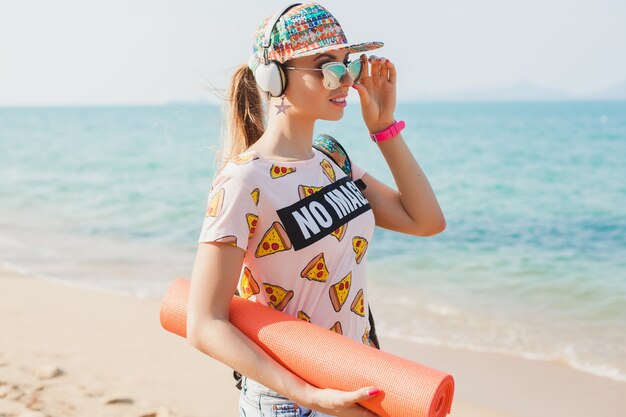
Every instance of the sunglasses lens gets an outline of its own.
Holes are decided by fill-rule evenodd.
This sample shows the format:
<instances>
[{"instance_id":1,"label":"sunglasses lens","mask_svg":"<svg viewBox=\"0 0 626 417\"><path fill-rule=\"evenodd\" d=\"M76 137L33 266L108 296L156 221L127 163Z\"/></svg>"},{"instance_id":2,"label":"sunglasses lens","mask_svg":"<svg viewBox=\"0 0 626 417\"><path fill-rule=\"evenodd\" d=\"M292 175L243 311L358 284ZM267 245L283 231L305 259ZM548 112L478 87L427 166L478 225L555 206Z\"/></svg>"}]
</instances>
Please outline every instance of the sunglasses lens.
<instances>
[{"instance_id":1,"label":"sunglasses lens","mask_svg":"<svg viewBox=\"0 0 626 417\"><path fill-rule=\"evenodd\" d=\"M356 83L359 81L363 67L360 59L351 62L348 67L348 72L354 83Z\"/></svg>"},{"instance_id":2,"label":"sunglasses lens","mask_svg":"<svg viewBox=\"0 0 626 417\"><path fill-rule=\"evenodd\" d=\"M324 84L327 89L336 89L340 87L347 72L355 84L360 78L363 66L361 60L357 60L353 61L346 67L343 63L335 62L329 63L322 66L322 70L324 77Z\"/></svg>"},{"instance_id":3,"label":"sunglasses lens","mask_svg":"<svg viewBox=\"0 0 626 417\"><path fill-rule=\"evenodd\" d=\"M327 88L332 90L340 87L343 78L346 72L346 68L343 64L339 63L330 63L330 64L322 66L324 78L324 83Z\"/></svg>"}]
</instances>

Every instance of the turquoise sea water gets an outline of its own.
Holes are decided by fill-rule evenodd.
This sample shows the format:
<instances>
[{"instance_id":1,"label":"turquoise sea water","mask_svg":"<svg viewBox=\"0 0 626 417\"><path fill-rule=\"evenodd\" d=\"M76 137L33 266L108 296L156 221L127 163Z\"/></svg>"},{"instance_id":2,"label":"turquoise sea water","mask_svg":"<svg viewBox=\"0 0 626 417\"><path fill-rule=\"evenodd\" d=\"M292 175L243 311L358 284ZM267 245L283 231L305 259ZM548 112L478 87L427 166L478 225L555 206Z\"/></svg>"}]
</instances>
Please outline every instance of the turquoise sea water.
<instances>
[{"instance_id":1,"label":"turquoise sea water","mask_svg":"<svg viewBox=\"0 0 626 417\"><path fill-rule=\"evenodd\" d=\"M369 264L371 303L381 334L429 344L508 353L539 360L558 360L574 368L626 382L626 102L554 102L550 103L440 103L400 104L396 115L408 122L404 137L431 182L447 220L447 230L434 237L412 237L378 229L370 247ZM214 166L212 150L219 146L220 108L208 106L159 106L151 107L39 108L0 108L0 263L47 278L77 285L147 296L161 296L173 278L190 273ZM343 143L353 160L374 176L393 186L393 179L382 156L368 138L356 103L351 102L341 123L320 122L316 132L332 134Z\"/></svg>"}]
</instances>

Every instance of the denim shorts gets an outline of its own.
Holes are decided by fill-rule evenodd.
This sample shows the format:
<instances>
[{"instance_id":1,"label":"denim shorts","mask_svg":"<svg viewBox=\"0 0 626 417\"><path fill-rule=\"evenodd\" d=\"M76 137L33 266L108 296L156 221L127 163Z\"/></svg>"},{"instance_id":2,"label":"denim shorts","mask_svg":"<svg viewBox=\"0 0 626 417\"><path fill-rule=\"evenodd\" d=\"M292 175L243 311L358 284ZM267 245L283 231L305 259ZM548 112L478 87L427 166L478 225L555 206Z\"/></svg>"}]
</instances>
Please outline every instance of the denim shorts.
<instances>
[{"instance_id":1,"label":"denim shorts","mask_svg":"<svg viewBox=\"0 0 626 417\"><path fill-rule=\"evenodd\" d=\"M328 415L312 410L294 402L265 386L244 376L242 378L242 387L239 399L239 417L333 417Z\"/></svg>"}]
</instances>

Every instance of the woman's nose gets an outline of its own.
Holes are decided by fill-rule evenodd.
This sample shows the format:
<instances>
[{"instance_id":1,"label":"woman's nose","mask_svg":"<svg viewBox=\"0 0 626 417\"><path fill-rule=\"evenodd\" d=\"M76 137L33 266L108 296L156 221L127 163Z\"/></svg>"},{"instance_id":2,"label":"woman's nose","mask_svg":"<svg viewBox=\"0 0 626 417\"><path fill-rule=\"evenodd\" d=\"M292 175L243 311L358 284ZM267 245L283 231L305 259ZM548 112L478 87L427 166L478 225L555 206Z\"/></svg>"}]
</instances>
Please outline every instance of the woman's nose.
<instances>
[{"instance_id":1,"label":"woman's nose","mask_svg":"<svg viewBox=\"0 0 626 417\"><path fill-rule=\"evenodd\" d=\"M348 71L346 71L346 72L342 78L341 81L341 86L343 86L350 87L353 83L354 85L354 81L351 76L350 76Z\"/></svg>"}]
</instances>

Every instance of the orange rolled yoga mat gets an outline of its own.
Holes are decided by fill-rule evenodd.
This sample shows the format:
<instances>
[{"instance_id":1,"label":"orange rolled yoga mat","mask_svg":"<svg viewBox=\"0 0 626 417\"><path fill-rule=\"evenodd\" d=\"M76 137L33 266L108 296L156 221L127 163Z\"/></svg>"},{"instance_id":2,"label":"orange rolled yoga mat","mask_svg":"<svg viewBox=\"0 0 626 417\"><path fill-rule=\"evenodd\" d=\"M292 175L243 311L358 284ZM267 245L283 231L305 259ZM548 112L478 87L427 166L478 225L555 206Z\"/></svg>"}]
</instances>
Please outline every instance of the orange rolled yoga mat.
<instances>
[{"instance_id":1,"label":"orange rolled yoga mat","mask_svg":"<svg viewBox=\"0 0 626 417\"><path fill-rule=\"evenodd\" d=\"M373 385L383 391L379 395L359 404L384 417L442 417L450 413L454 390L454 381L451 375L354 341L329 330L274 310L261 304L234 296L230 309L230 322L283 366L316 387L350 391ZM190 279L180 278L173 282L163 299L160 310L160 318L163 328L182 337L186 337L186 315L190 283Z\"/></svg>"}]
</instances>

